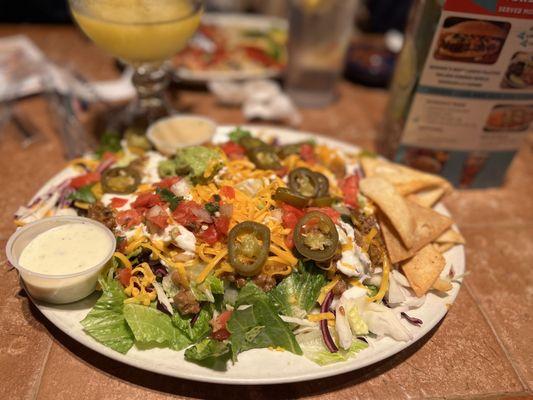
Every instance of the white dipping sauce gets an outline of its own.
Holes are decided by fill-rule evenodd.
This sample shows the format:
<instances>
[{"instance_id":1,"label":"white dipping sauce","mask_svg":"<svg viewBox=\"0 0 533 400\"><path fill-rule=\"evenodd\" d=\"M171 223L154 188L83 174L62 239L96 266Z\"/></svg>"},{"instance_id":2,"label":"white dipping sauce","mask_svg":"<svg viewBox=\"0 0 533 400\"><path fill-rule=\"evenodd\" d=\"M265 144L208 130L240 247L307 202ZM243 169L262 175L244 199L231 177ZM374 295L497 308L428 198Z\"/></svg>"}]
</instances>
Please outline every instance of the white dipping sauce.
<instances>
[{"instance_id":1,"label":"white dipping sauce","mask_svg":"<svg viewBox=\"0 0 533 400\"><path fill-rule=\"evenodd\" d=\"M19 259L19 263L23 268L35 272L50 275L57 275L70 274L84 271L96 266L108 257L113 245L108 234L102 229L95 225L86 223L73 223L58 226L42 233L35 237L23 250Z\"/></svg>"}]
</instances>

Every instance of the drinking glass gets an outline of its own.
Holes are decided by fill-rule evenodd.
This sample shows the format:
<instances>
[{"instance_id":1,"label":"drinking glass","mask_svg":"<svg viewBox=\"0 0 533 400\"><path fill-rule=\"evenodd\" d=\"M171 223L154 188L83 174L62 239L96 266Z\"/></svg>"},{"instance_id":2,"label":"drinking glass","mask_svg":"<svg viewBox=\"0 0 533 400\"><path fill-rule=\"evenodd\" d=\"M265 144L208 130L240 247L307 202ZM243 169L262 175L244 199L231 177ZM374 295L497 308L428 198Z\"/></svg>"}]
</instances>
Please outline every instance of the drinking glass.
<instances>
[{"instance_id":1,"label":"drinking glass","mask_svg":"<svg viewBox=\"0 0 533 400\"><path fill-rule=\"evenodd\" d=\"M173 109L164 95L165 90L169 83L169 77L164 65L166 60L184 48L198 27L203 10L203 2L199 0L68 0L73 17L83 32L96 44L111 54L132 67L134 71L132 81L137 93L137 98L127 107L126 112L121 118L125 124L146 125L158 118L173 113Z\"/></svg>"},{"instance_id":2,"label":"drinking glass","mask_svg":"<svg viewBox=\"0 0 533 400\"><path fill-rule=\"evenodd\" d=\"M306 107L320 107L331 103L335 98L335 88L344 64L345 53L352 33L355 11L358 0L290 0L289 7L289 41L288 48L289 58L285 78L286 89L290 96L298 105Z\"/></svg>"}]
</instances>

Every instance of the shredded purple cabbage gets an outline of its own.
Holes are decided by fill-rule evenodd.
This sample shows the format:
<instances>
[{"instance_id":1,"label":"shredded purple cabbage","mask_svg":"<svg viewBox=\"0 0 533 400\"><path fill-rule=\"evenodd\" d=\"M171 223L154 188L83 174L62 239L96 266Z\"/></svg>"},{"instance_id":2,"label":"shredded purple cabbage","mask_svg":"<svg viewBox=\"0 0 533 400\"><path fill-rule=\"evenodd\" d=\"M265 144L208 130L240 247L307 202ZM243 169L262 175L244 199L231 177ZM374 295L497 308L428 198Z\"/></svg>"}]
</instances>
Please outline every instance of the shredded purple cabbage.
<instances>
[{"instance_id":1,"label":"shredded purple cabbage","mask_svg":"<svg viewBox=\"0 0 533 400\"><path fill-rule=\"evenodd\" d=\"M166 314L170 316L172 316L172 314L163 303L158 300L157 301L156 308L160 311L161 311Z\"/></svg>"},{"instance_id":2,"label":"shredded purple cabbage","mask_svg":"<svg viewBox=\"0 0 533 400\"><path fill-rule=\"evenodd\" d=\"M199 318L200 312L196 313L191 319L190 322L190 326L193 327L194 327L195 324L198 318Z\"/></svg>"},{"instance_id":3,"label":"shredded purple cabbage","mask_svg":"<svg viewBox=\"0 0 533 400\"><path fill-rule=\"evenodd\" d=\"M329 351L332 353L338 352L338 348L335 343L331 335L327 324L327 320L320 320L320 328L323 338L325 344ZM321 314L329 311L332 301L334 296L331 290L326 296L321 306Z\"/></svg>"},{"instance_id":4,"label":"shredded purple cabbage","mask_svg":"<svg viewBox=\"0 0 533 400\"><path fill-rule=\"evenodd\" d=\"M409 316L407 313L403 312L401 312L401 316L407 320L410 323L416 326L420 326L424 323L423 322L421 319L414 317Z\"/></svg>"}]
</instances>

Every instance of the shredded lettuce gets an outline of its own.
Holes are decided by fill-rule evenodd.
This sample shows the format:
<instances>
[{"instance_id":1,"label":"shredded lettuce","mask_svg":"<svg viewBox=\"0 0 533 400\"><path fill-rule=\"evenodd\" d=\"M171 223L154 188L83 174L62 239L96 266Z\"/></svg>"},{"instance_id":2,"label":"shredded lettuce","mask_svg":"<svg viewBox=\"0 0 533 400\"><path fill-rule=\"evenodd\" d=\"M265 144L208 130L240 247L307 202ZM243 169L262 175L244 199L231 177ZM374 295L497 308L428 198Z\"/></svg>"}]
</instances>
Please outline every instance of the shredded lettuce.
<instances>
[{"instance_id":1,"label":"shredded lettuce","mask_svg":"<svg viewBox=\"0 0 533 400\"><path fill-rule=\"evenodd\" d=\"M357 306L354 306L350 308L347 315L350 328L354 335L365 335L369 333L368 326L362 318L358 310Z\"/></svg>"},{"instance_id":2,"label":"shredded lettuce","mask_svg":"<svg viewBox=\"0 0 533 400\"><path fill-rule=\"evenodd\" d=\"M122 287L118 281L114 280L111 273L108 277L100 276L99 282L103 292L93 308L81 322L86 333L102 344L124 354L133 346L134 340L134 336L125 319L123 313L124 301L126 298Z\"/></svg>"},{"instance_id":3,"label":"shredded lettuce","mask_svg":"<svg viewBox=\"0 0 533 400\"><path fill-rule=\"evenodd\" d=\"M281 314L293 317L302 318L315 306L317 298L326 281L323 273L311 263L301 264L298 272L294 272L273 289L269 293L269 297L276 308Z\"/></svg>"},{"instance_id":4,"label":"shredded lettuce","mask_svg":"<svg viewBox=\"0 0 533 400\"><path fill-rule=\"evenodd\" d=\"M124 316L135 338L137 344L148 347L155 346L167 346L175 350L181 350L191 343L186 336L177 328L173 324L170 317L164 313L154 308L136 304L126 304L123 309Z\"/></svg>"},{"instance_id":5,"label":"shredded lettuce","mask_svg":"<svg viewBox=\"0 0 533 400\"><path fill-rule=\"evenodd\" d=\"M323 343L322 335L319 330L313 330L313 331L296 336L300 345L304 356L317 364L321 366L339 362L345 361L354 356L360 351L368 347L367 343L361 340L354 340L350 348L346 350L340 349L337 353L332 353L327 349Z\"/></svg>"},{"instance_id":6,"label":"shredded lettuce","mask_svg":"<svg viewBox=\"0 0 533 400\"><path fill-rule=\"evenodd\" d=\"M280 319L275 308L266 294L254 284L250 282L241 289L235 305L236 308L233 313L227 324L227 328L231 335L229 340L231 345L232 358L235 362L238 354L244 351L256 348L279 347L291 352L301 355L302 351L288 325Z\"/></svg>"},{"instance_id":7,"label":"shredded lettuce","mask_svg":"<svg viewBox=\"0 0 533 400\"><path fill-rule=\"evenodd\" d=\"M214 294L224 294L224 282L218 278L213 275L209 275L202 283L198 285L193 282L190 288L196 300L201 301L215 302Z\"/></svg>"}]
</instances>

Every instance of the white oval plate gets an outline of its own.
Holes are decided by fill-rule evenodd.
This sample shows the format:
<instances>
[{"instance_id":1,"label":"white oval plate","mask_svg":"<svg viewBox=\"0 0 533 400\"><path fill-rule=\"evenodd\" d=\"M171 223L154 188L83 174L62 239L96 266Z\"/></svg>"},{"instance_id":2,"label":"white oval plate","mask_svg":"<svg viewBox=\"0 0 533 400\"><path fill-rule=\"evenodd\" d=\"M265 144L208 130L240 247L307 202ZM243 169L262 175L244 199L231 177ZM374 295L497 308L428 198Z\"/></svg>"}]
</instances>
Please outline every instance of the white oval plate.
<instances>
[{"instance_id":1,"label":"white oval plate","mask_svg":"<svg viewBox=\"0 0 533 400\"><path fill-rule=\"evenodd\" d=\"M175 73L177 78L188 82L197 83L204 83L213 80L236 80L265 79L278 77L281 73L279 69L267 68L263 68L256 70L213 70L197 71L184 68L178 68L172 64L172 69ZM288 26L287 21L281 18L264 15L255 15L232 13L207 13L202 16L202 23L217 25L222 27L227 26L243 28L251 28L261 30L266 30L274 27L287 30Z\"/></svg>"},{"instance_id":2,"label":"white oval plate","mask_svg":"<svg viewBox=\"0 0 533 400\"><path fill-rule=\"evenodd\" d=\"M449 306L455 300L461 285L453 282L453 289L445 298L429 292L425 304L420 308L408 313L423 320L422 326L416 327L402 319L402 323L414 335L410 342L398 342L387 337L375 342L348 361L327 366L319 366L305 358L288 352L282 352L265 349L254 349L241 354L237 363L229 366L227 371L216 371L202 367L184 360L183 351L177 352L167 349L138 350L134 346L125 356L100 344L84 333L79 322L84 318L98 297L96 293L85 299L72 304L58 306L41 303L33 300L41 312L56 326L75 340L97 352L116 360L135 367L170 376L199 381L228 384L275 384L311 380L341 374L361 368L380 361L401 351L426 335L445 315ZM350 152L358 152L358 148L352 145L310 133L306 133L285 129L248 126L243 126L247 129L264 137L272 136L288 143L312 138L321 143ZM447 262L443 275L448 274L452 265L456 276L464 274L465 270L464 246L456 246L444 254ZM54 177L40 190L38 194L72 174L72 170L66 169ZM218 127L214 140L218 142L227 140L227 134L235 127L229 126ZM448 214L444 206L438 205L436 209L444 214Z\"/></svg>"}]
</instances>

